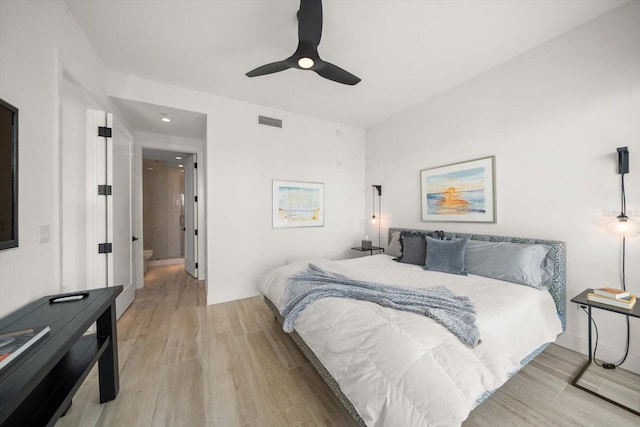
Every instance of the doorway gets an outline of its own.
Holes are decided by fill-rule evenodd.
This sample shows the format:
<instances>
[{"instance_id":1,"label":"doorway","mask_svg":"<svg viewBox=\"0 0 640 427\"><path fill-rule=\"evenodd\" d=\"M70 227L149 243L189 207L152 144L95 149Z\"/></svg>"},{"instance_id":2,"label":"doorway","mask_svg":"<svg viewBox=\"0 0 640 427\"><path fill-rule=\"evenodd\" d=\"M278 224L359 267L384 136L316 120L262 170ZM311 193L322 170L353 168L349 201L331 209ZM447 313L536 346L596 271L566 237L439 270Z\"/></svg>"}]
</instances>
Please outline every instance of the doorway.
<instances>
[{"instance_id":1,"label":"doorway","mask_svg":"<svg viewBox=\"0 0 640 427\"><path fill-rule=\"evenodd\" d=\"M199 280L206 280L206 244L207 234L204 219L206 215L206 184L205 143L207 136L207 115L202 113L115 97L110 97L114 104L130 125L134 135L133 220L135 229L140 231L140 244L134 247L134 257L137 261L135 273L137 289L142 289L144 282L144 248L154 252L147 252L150 261L186 258L185 266L194 265L188 272ZM161 247L156 248L152 238L145 237L144 228L154 224L144 223L144 200L143 175L149 171L142 166L145 157L149 160L160 160L169 163L181 160L185 175L193 177L193 183L190 178L184 183L193 185L193 197L188 196L189 185L184 185L184 191L175 192L184 196L184 226L180 226L181 206L177 206L178 227L174 218L164 231L174 233L172 239L184 242L184 252L180 249L164 252L165 248ZM189 218L193 218L193 231L189 235L177 233L189 227ZM194 159L192 171L188 162L189 158ZM189 242L191 237L194 241L193 246ZM193 208L193 214L189 213L189 208ZM193 199L193 203L186 202ZM193 258L193 263L188 262Z\"/></svg>"},{"instance_id":2,"label":"doorway","mask_svg":"<svg viewBox=\"0 0 640 427\"><path fill-rule=\"evenodd\" d=\"M67 69L63 67L59 84L60 142L59 171L60 193L59 213L60 292L70 292L102 287L122 286L124 291L118 296L116 316L120 317L134 299L136 286L132 272L135 267L132 251L131 183L133 139L132 135L120 120L116 120Z\"/></svg>"},{"instance_id":3,"label":"doorway","mask_svg":"<svg viewBox=\"0 0 640 427\"><path fill-rule=\"evenodd\" d=\"M197 153L142 148L142 191L143 209L142 209L145 274L149 266L176 264L184 263L185 271L194 277L198 278L198 234Z\"/></svg>"}]
</instances>

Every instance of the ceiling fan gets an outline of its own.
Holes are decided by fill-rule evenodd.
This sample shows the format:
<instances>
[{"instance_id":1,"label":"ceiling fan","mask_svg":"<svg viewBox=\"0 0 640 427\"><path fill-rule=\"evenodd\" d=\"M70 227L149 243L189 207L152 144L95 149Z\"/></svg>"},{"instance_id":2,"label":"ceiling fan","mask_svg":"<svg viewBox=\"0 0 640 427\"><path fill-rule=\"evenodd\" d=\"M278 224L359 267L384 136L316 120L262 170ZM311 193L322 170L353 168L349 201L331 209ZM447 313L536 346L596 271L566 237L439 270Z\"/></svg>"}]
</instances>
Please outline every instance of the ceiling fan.
<instances>
[{"instance_id":1,"label":"ceiling fan","mask_svg":"<svg viewBox=\"0 0 640 427\"><path fill-rule=\"evenodd\" d=\"M297 14L299 43L295 52L288 59L267 64L245 73L249 78L278 72L293 68L314 71L322 77L344 84L353 85L359 83L361 79L343 69L320 58L317 49L320 42L322 30L322 0L301 0L299 10Z\"/></svg>"}]
</instances>

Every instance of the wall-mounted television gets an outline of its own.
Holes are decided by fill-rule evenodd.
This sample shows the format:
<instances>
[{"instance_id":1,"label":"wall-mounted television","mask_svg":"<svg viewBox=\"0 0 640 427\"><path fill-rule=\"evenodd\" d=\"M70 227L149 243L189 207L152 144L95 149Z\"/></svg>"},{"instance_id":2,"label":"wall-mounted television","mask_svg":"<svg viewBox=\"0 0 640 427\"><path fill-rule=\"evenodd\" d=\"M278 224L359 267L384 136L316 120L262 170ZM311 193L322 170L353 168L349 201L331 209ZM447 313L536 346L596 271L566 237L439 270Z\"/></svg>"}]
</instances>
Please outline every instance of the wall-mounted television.
<instances>
[{"instance_id":1,"label":"wall-mounted television","mask_svg":"<svg viewBox=\"0 0 640 427\"><path fill-rule=\"evenodd\" d=\"M18 243L18 121L18 109L0 98L0 250L17 247Z\"/></svg>"}]
</instances>

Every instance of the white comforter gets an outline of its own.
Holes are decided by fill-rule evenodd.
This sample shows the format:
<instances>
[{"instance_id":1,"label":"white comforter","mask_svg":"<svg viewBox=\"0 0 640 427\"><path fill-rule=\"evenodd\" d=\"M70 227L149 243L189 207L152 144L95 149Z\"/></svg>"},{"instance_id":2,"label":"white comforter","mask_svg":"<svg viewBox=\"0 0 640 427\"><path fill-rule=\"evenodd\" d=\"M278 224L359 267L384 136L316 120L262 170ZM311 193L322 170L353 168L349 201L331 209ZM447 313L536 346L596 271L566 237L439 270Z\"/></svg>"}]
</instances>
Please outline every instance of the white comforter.
<instances>
[{"instance_id":1,"label":"white comforter","mask_svg":"<svg viewBox=\"0 0 640 427\"><path fill-rule=\"evenodd\" d=\"M444 285L457 294L471 297L475 305L482 342L473 349L468 348L452 334L430 318L382 307L370 302L336 298L321 299L307 307L296 320L295 329L327 369L368 426L449 426L461 424L483 395L501 386L519 368L523 359L544 344L553 341L562 330L553 299L549 293L524 286L478 276L461 276L425 271L419 266L398 263L386 254L341 261L312 260L354 279L411 287L427 287ZM259 283L259 290L279 308L288 276L307 267L308 260L277 268L265 275Z\"/></svg>"}]
</instances>

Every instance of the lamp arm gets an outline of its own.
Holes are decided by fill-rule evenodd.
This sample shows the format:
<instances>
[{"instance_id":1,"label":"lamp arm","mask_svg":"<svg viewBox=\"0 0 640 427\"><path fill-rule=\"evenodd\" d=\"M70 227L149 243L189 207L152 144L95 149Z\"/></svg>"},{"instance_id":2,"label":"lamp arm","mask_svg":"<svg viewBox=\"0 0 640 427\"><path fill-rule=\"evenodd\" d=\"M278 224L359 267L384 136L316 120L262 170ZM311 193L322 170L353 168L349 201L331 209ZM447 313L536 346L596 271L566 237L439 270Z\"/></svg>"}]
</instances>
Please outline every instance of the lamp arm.
<instances>
[{"instance_id":1,"label":"lamp arm","mask_svg":"<svg viewBox=\"0 0 640 427\"><path fill-rule=\"evenodd\" d=\"M626 198L625 187L624 178L625 174L623 172L621 175L621 215L626 216Z\"/></svg>"}]
</instances>

